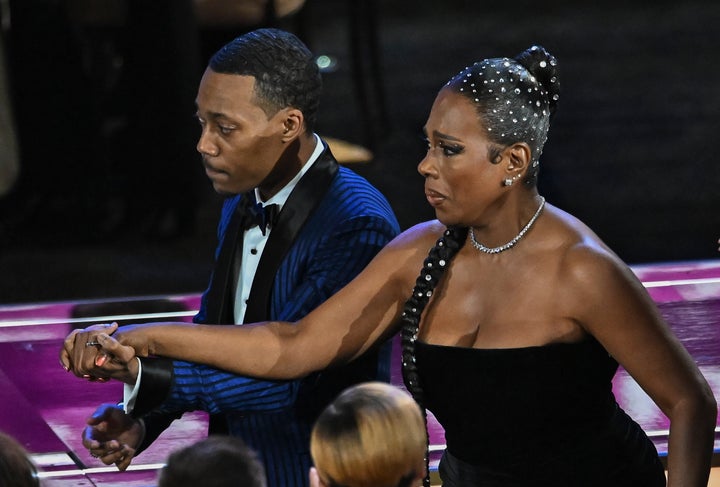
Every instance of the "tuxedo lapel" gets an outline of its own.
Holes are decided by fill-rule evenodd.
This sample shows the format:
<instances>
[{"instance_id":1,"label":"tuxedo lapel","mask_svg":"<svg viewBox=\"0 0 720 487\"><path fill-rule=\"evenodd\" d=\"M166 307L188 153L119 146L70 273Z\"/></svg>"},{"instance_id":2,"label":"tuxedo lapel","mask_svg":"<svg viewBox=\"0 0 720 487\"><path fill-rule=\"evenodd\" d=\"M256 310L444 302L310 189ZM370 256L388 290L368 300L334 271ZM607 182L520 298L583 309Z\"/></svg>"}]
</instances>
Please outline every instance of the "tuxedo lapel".
<instances>
[{"instance_id":1,"label":"tuxedo lapel","mask_svg":"<svg viewBox=\"0 0 720 487\"><path fill-rule=\"evenodd\" d=\"M223 237L223 243L218 256L207 297L206 312L206 323L234 324L234 289L240 260L235 258L239 253L239 247L242 243L241 228L242 215L236 210L233 212ZM239 199L238 206L243 203Z\"/></svg>"},{"instance_id":2,"label":"tuxedo lapel","mask_svg":"<svg viewBox=\"0 0 720 487\"><path fill-rule=\"evenodd\" d=\"M273 226L255 275L248 300L244 322L248 323L267 320L269 316L269 309L272 286L277 272L284 257L292 245L305 222L313 212L325 195L338 169L337 163L325 144L325 149L314 164L309 169L300 180L283 206L278 218L277 224Z\"/></svg>"}]
</instances>

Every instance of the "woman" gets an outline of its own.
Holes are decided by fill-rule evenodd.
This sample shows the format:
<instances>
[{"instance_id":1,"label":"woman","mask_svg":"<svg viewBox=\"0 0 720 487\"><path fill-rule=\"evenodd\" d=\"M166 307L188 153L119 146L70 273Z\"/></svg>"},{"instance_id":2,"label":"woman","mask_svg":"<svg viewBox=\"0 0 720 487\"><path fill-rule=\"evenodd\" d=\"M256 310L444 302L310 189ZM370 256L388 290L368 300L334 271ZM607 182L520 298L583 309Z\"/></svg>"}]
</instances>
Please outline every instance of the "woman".
<instances>
[{"instance_id":1,"label":"woman","mask_svg":"<svg viewBox=\"0 0 720 487\"><path fill-rule=\"evenodd\" d=\"M655 305L631 270L582 222L545 201L536 188L539 159L559 94L557 62L544 48L534 46L513 59L489 59L465 68L440 90L424 127L429 149L417 168L424 178L427 201L435 208L437 220L416 225L391 242L355 280L300 322L234 327L170 324L125 328L114 337L141 355L153 354L204 363L236 373L272 378L295 377L354 358L397 331L402 331L404 376L407 387L419 403L433 412L446 431L447 449L438 468L444 485L566 485L661 486L666 480L656 450L638 425L619 408L611 392L611 380L619 362L671 420L667 476L670 487L707 485L717 407L710 388L687 351L673 335ZM98 338L107 351L126 358L134 351L95 331L68 337L62 363L78 374L103 374L92 366L96 348L83 345Z\"/></svg>"},{"instance_id":2,"label":"woman","mask_svg":"<svg viewBox=\"0 0 720 487\"><path fill-rule=\"evenodd\" d=\"M310 487L408 487L421 485L425 470L426 433L422 414L416 402L405 392L390 384L378 382L370 382L350 387L324 409L318 418L312 431L310 448L314 466L310 473Z\"/></svg>"}]
</instances>

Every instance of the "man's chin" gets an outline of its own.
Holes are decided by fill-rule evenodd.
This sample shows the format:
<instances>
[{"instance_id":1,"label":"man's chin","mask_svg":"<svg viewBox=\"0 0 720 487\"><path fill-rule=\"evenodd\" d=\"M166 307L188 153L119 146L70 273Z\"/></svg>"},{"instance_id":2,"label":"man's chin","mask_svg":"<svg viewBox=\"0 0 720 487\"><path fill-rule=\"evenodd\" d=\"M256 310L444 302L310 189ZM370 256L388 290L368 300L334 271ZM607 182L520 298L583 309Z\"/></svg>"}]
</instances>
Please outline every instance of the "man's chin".
<instances>
[{"instance_id":1,"label":"man's chin","mask_svg":"<svg viewBox=\"0 0 720 487\"><path fill-rule=\"evenodd\" d=\"M224 186L214 182L212 183L214 191L219 195L223 197L230 197L241 193L244 191L234 191Z\"/></svg>"},{"instance_id":2,"label":"man's chin","mask_svg":"<svg viewBox=\"0 0 720 487\"><path fill-rule=\"evenodd\" d=\"M238 187L237 185L233 185L227 184L229 181L210 179L212 185L215 192L219 195L223 197L229 197L244 193L253 190L254 187L247 188L242 185L244 187Z\"/></svg>"}]
</instances>

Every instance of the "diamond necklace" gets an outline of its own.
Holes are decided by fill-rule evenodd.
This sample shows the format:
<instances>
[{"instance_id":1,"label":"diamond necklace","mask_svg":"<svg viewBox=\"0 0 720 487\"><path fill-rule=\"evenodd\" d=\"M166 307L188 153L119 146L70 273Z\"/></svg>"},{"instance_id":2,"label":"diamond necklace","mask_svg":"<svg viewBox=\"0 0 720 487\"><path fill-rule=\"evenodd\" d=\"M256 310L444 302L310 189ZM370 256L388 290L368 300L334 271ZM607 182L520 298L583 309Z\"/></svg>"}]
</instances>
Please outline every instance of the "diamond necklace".
<instances>
[{"instance_id":1,"label":"diamond necklace","mask_svg":"<svg viewBox=\"0 0 720 487\"><path fill-rule=\"evenodd\" d=\"M479 251L489 254L494 254L502 252L511 248L521 239L532 226L540 214L545 204L545 198L541 196L541 202L536 212L529 221L512 240L503 245L497 247L491 248L485 246L476 240L473 228L470 228L470 236L472 245Z\"/></svg>"}]
</instances>

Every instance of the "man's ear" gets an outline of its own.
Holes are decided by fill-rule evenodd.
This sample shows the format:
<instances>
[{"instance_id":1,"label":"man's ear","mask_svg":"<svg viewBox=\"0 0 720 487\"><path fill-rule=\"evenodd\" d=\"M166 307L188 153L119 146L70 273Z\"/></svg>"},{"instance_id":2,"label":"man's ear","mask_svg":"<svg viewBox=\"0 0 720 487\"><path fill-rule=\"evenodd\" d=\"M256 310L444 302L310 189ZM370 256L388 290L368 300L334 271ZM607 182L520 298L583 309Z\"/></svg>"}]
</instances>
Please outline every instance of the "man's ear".
<instances>
[{"instance_id":1,"label":"man's ear","mask_svg":"<svg viewBox=\"0 0 720 487\"><path fill-rule=\"evenodd\" d=\"M282 135L283 141L288 142L298 137L304 130L304 115L300 110L293 108L289 108L284 111L282 120L283 126Z\"/></svg>"}]
</instances>

